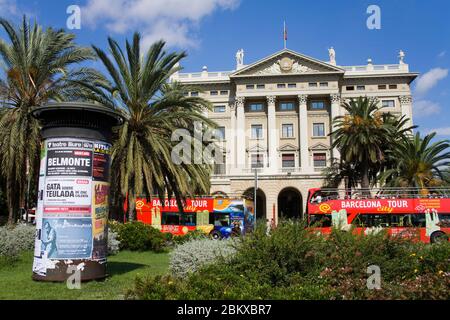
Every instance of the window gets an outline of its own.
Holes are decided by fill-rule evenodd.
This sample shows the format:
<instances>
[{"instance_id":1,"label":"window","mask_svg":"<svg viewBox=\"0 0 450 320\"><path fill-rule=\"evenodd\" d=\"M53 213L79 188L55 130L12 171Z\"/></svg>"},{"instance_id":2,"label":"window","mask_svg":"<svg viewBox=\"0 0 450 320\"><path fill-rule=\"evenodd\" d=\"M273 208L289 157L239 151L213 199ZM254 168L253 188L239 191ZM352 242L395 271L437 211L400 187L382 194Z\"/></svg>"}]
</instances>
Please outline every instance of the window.
<instances>
[{"instance_id":1,"label":"window","mask_svg":"<svg viewBox=\"0 0 450 320\"><path fill-rule=\"evenodd\" d=\"M296 88L297 87L296 83L290 83L289 85L288 83L288 88Z\"/></svg>"},{"instance_id":2,"label":"window","mask_svg":"<svg viewBox=\"0 0 450 320\"><path fill-rule=\"evenodd\" d=\"M223 155L222 159L222 163L215 163L214 166L214 174L217 175L222 175L226 174L226 155Z\"/></svg>"},{"instance_id":3,"label":"window","mask_svg":"<svg viewBox=\"0 0 450 320\"><path fill-rule=\"evenodd\" d=\"M191 92L191 96L194 97L200 96L198 95L200 94L196 91L192 91L194 92Z\"/></svg>"},{"instance_id":4,"label":"window","mask_svg":"<svg viewBox=\"0 0 450 320\"><path fill-rule=\"evenodd\" d=\"M346 86L346 90L349 91L354 91L355 87L353 86Z\"/></svg>"},{"instance_id":5,"label":"window","mask_svg":"<svg viewBox=\"0 0 450 320\"><path fill-rule=\"evenodd\" d=\"M358 91L362 91L365 90L365 86L363 85L358 85L357 88Z\"/></svg>"},{"instance_id":6,"label":"window","mask_svg":"<svg viewBox=\"0 0 450 320\"><path fill-rule=\"evenodd\" d=\"M317 87L317 83L309 83L309 86L310 88Z\"/></svg>"},{"instance_id":7,"label":"window","mask_svg":"<svg viewBox=\"0 0 450 320\"><path fill-rule=\"evenodd\" d=\"M397 89L397 85L389 85L389 89L395 89L393 90Z\"/></svg>"},{"instance_id":8,"label":"window","mask_svg":"<svg viewBox=\"0 0 450 320\"><path fill-rule=\"evenodd\" d=\"M314 123L313 126L313 136L316 137L321 137L325 136L325 130L324 123Z\"/></svg>"},{"instance_id":9,"label":"window","mask_svg":"<svg viewBox=\"0 0 450 320\"><path fill-rule=\"evenodd\" d=\"M228 90L221 90L220 93L220 95L228 95Z\"/></svg>"},{"instance_id":10,"label":"window","mask_svg":"<svg viewBox=\"0 0 450 320\"><path fill-rule=\"evenodd\" d=\"M312 101L311 104L311 109L316 110L321 110L325 109L325 102L323 101Z\"/></svg>"},{"instance_id":11,"label":"window","mask_svg":"<svg viewBox=\"0 0 450 320\"><path fill-rule=\"evenodd\" d=\"M161 224L164 225L181 225L181 217L180 213L176 212L162 212L161 217Z\"/></svg>"},{"instance_id":12,"label":"window","mask_svg":"<svg viewBox=\"0 0 450 320\"><path fill-rule=\"evenodd\" d=\"M294 103L292 102L281 102L279 106L280 106L280 110L283 111L287 111L294 110Z\"/></svg>"},{"instance_id":13,"label":"window","mask_svg":"<svg viewBox=\"0 0 450 320\"><path fill-rule=\"evenodd\" d=\"M254 89L255 85L246 85L246 89L250 90L253 89Z\"/></svg>"},{"instance_id":14,"label":"window","mask_svg":"<svg viewBox=\"0 0 450 320\"><path fill-rule=\"evenodd\" d=\"M293 154L282 154L282 167L285 168L291 168L295 167L295 155Z\"/></svg>"},{"instance_id":15,"label":"window","mask_svg":"<svg viewBox=\"0 0 450 320\"><path fill-rule=\"evenodd\" d=\"M263 154L252 154L251 157L251 164L252 168L262 168L264 165L263 158Z\"/></svg>"},{"instance_id":16,"label":"window","mask_svg":"<svg viewBox=\"0 0 450 320\"><path fill-rule=\"evenodd\" d=\"M309 217L309 224L310 226L321 227L331 227L332 225L332 216L328 214L311 214Z\"/></svg>"},{"instance_id":17,"label":"window","mask_svg":"<svg viewBox=\"0 0 450 320\"><path fill-rule=\"evenodd\" d=\"M255 87L258 89L265 89L265 85L263 84L259 84Z\"/></svg>"},{"instance_id":18,"label":"window","mask_svg":"<svg viewBox=\"0 0 450 320\"><path fill-rule=\"evenodd\" d=\"M217 96L218 95L218 91L210 91L210 95L213 96Z\"/></svg>"},{"instance_id":19,"label":"window","mask_svg":"<svg viewBox=\"0 0 450 320\"><path fill-rule=\"evenodd\" d=\"M277 84L277 88L286 88L286 84Z\"/></svg>"},{"instance_id":20,"label":"window","mask_svg":"<svg viewBox=\"0 0 450 320\"><path fill-rule=\"evenodd\" d=\"M222 113L226 111L226 106L224 105L216 105L218 106L214 106L214 112L217 113Z\"/></svg>"},{"instance_id":21,"label":"window","mask_svg":"<svg viewBox=\"0 0 450 320\"><path fill-rule=\"evenodd\" d=\"M324 153L314 153L313 155L314 167L325 167L326 165L326 154Z\"/></svg>"},{"instance_id":22,"label":"window","mask_svg":"<svg viewBox=\"0 0 450 320\"><path fill-rule=\"evenodd\" d=\"M197 222L197 214L195 213L185 213L181 215L181 219L183 227L184 226L196 226Z\"/></svg>"},{"instance_id":23,"label":"window","mask_svg":"<svg viewBox=\"0 0 450 320\"><path fill-rule=\"evenodd\" d=\"M386 107L393 108L395 107L395 101L393 100L382 100L382 107Z\"/></svg>"},{"instance_id":24,"label":"window","mask_svg":"<svg viewBox=\"0 0 450 320\"><path fill-rule=\"evenodd\" d=\"M225 140L225 127L218 127L215 129L214 136L217 140Z\"/></svg>"},{"instance_id":25,"label":"window","mask_svg":"<svg viewBox=\"0 0 450 320\"><path fill-rule=\"evenodd\" d=\"M285 138L292 138L294 136L293 133L293 124L283 124L282 127L282 137Z\"/></svg>"},{"instance_id":26,"label":"window","mask_svg":"<svg viewBox=\"0 0 450 320\"><path fill-rule=\"evenodd\" d=\"M189 92L183 92L184 97L185 96L189 96Z\"/></svg>"},{"instance_id":27,"label":"window","mask_svg":"<svg viewBox=\"0 0 450 320\"><path fill-rule=\"evenodd\" d=\"M262 139L263 137L262 125L252 125L251 128L252 139Z\"/></svg>"},{"instance_id":28,"label":"window","mask_svg":"<svg viewBox=\"0 0 450 320\"><path fill-rule=\"evenodd\" d=\"M378 89L381 90L385 90L386 89L386 85L378 85Z\"/></svg>"},{"instance_id":29,"label":"window","mask_svg":"<svg viewBox=\"0 0 450 320\"><path fill-rule=\"evenodd\" d=\"M321 82L320 85L320 87L328 87L328 82Z\"/></svg>"},{"instance_id":30,"label":"window","mask_svg":"<svg viewBox=\"0 0 450 320\"><path fill-rule=\"evenodd\" d=\"M252 103L250 104L249 105L249 110L253 112L263 111L263 104L261 103Z\"/></svg>"}]
</instances>

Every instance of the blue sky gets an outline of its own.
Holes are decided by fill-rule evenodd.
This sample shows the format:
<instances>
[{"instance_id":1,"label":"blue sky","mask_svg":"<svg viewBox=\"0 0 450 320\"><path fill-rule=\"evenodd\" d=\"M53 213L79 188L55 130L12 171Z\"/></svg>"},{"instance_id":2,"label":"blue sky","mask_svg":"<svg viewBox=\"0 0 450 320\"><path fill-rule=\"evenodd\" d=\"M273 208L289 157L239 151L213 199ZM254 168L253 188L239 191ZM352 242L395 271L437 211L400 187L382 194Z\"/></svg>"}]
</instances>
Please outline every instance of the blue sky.
<instances>
[{"instance_id":1,"label":"blue sky","mask_svg":"<svg viewBox=\"0 0 450 320\"><path fill-rule=\"evenodd\" d=\"M369 57L377 64L398 63L397 55L400 48L406 52L406 59L411 71L418 72L422 75L413 85L414 107L414 121L423 133L436 129L442 138L450 138L449 108L450 104L450 76L448 72L450 65L450 0L390 0L386 1L342 0L337 1L323 0L308 1L302 0L282 0L272 1L250 0L68 0L0 0L0 15L16 21L25 13L43 25L64 28L68 17L66 10L69 5L79 5L81 9L81 30L73 30L80 44L105 47L108 34L121 41L136 29L143 34L144 47L163 36L173 50L187 50L189 57L182 63L187 72L200 71L203 65L207 65L209 70L232 70L235 64L235 52L240 48L245 49L245 63L251 63L283 48L282 31L284 19L288 28L288 48L322 60L328 60L327 48L334 45L338 65L364 65ZM366 25L368 5L379 5L381 12L381 30L369 30Z\"/></svg>"}]
</instances>

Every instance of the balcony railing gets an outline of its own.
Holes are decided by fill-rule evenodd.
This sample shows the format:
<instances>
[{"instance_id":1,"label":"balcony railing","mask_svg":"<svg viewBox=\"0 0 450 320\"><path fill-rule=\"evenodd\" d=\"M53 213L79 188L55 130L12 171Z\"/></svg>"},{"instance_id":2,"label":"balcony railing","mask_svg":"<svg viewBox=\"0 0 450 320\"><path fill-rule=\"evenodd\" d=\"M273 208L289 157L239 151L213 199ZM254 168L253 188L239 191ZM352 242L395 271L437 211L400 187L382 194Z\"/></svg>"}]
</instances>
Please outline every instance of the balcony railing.
<instances>
[{"instance_id":1,"label":"balcony railing","mask_svg":"<svg viewBox=\"0 0 450 320\"><path fill-rule=\"evenodd\" d=\"M185 73L180 73L172 75L171 79L175 81L194 81L215 80L229 80L229 75L232 72L228 71L221 71L219 72L207 72Z\"/></svg>"},{"instance_id":2,"label":"balcony railing","mask_svg":"<svg viewBox=\"0 0 450 320\"><path fill-rule=\"evenodd\" d=\"M301 167L284 167L284 168L279 169L280 173L296 173L301 172Z\"/></svg>"},{"instance_id":3,"label":"balcony railing","mask_svg":"<svg viewBox=\"0 0 450 320\"><path fill-rule=\"evenodd\" d=\"M355 74L368 73L366 74L375 73L398 73L409 72L409 66L406 64L395 64L379 65L375 65L367 64L369 65L357 66L342 66L342 67L346 72L346 74Z\"/></svg>"}]
</instances>

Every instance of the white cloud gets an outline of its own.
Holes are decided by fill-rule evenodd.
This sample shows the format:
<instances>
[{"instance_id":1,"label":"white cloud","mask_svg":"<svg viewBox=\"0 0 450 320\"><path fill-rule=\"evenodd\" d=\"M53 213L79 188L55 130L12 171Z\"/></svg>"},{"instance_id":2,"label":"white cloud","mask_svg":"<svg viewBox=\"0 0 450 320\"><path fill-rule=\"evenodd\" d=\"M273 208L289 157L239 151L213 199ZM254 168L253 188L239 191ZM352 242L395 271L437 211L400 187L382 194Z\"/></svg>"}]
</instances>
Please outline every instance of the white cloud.
<instances>
[{"instance_id":1,"label":"white cloud","mask_svg":"<svg viewBox=\"0 0 450 320\"><path fill-rule=\"evenodd\" d=\"M437 103L427 100L418 100L413 103L414 115L416 117L424 117L440 113L441 109L440 105Z\"/></svg>"},{"instance_id":2,"label":"white cloud","mask_svg":"<svg viewBox=\"0 0 450 320\"><path fill-rule=\"evenodd\" d=\"M94 28L103 25L110 31L116 33L123 33L136 30L140 31L143 36L143 45L147 47L153 42L162 38L166 40L168 44L181 47L196 46L197 40L193 32L201 19L211 14L217 10L232 10L239 6L240 0L113 0L88 0L87 5L81 8L83 22Z\"/></svg>"},{"instance_id":3,"label":"white cloud","mask_svg":"<svg viewBox=\"0 0 450 320\"><path fill-rule=\"evenodd\" d=\"M430 70L418 78L416 84L416 93L420 95L422 95L426 93L431 89L441 80L447 77L448 73L448 69L439 68L435 68Z\"/></svg>"},{"instance_id":4,"label":"white cloud","mask_svg":"<svg viewBox=\"0 0 450 320\"><path fill-rule=\"evenodd\" d=\"M440 128L436 128L429 130L430 134L431 132L435 132L438 134L436 135L445 136L450 136L450 127L442 127Z\"/></svg>"},{"instance_id":5,"label":"white cloud","mask_svg":"<svg viewBox=\"0 0 450 320\"><path fill-rule=\"evenodd\" d=\"M17 5L15 0L0 0L0 11L3 17L7 16L8 15L16 15L17 13Z\"/></svg>"},{"instance_id":6,"label":"white cloud","mask_svg":"<svg viewBox=\"0 0 450 320\"><path fill-rule=\"evenodd\" d=\"M446 54L446 53L445 49L444 51L440 52L438 55L439 58L443 58Z\"/></svg>"}]
</instances>

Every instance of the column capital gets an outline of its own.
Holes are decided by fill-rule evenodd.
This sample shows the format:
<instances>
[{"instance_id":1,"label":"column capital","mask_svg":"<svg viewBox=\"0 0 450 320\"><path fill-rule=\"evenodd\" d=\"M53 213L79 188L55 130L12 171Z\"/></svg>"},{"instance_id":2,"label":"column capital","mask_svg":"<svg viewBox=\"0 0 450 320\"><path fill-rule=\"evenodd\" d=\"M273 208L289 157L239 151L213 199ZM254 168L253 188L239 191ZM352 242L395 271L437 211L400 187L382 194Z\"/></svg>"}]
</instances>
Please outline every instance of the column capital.
<instances>
[{"instance_id":1,"label":"column capital","mask_svg":"<svg viewBox=\"0 0 450 320\"><path fill-rule=\"evenodd\" d=\"M267 97L266 95L267 103L270 105L275 105L276 101L276 96L274 95L268 95Z\"/></svg>"},{"instance_id":2,"label":"column capital","mask_svg":"<svg viewBox=\"0 0 450 320\"><path fill-rule=\"evenodd\" d=\"M341 103L341 94L339 93L332 93L334 94L330 94L331 102L332 103Z\"/></svg>"},{"instance_id":3,"label":"column capital","mask_svg":"<svg viewBox=\"0 0 450 320\"><path fill-rule=\"evenodd\" d=\"M245 101L245 97L239 96L240 97L236 97L235 100L235 106L238 107L244 107Z\"/></svg>"},{"instance_id":4,"label":"column capital","mask_svg":"<svg viewBox=\"0 0 450 320\"><path fill-rule=\"evenodd\" d=\"M410 95L404 95L399 97L400 103L402 105L408 105L412 103L412 96Z\"/></svg>"},{"instance_id":5,"label":"column capital","mask_svg":"<svg viewBox=\"0 0 450 320\"><path fill-rule=\"evenodd\" d=\"M304 94L300 94L302 95L298 95L298 98L299 104L307 104L307 101L308 95Z\"/></svg>"}]
</instances>

